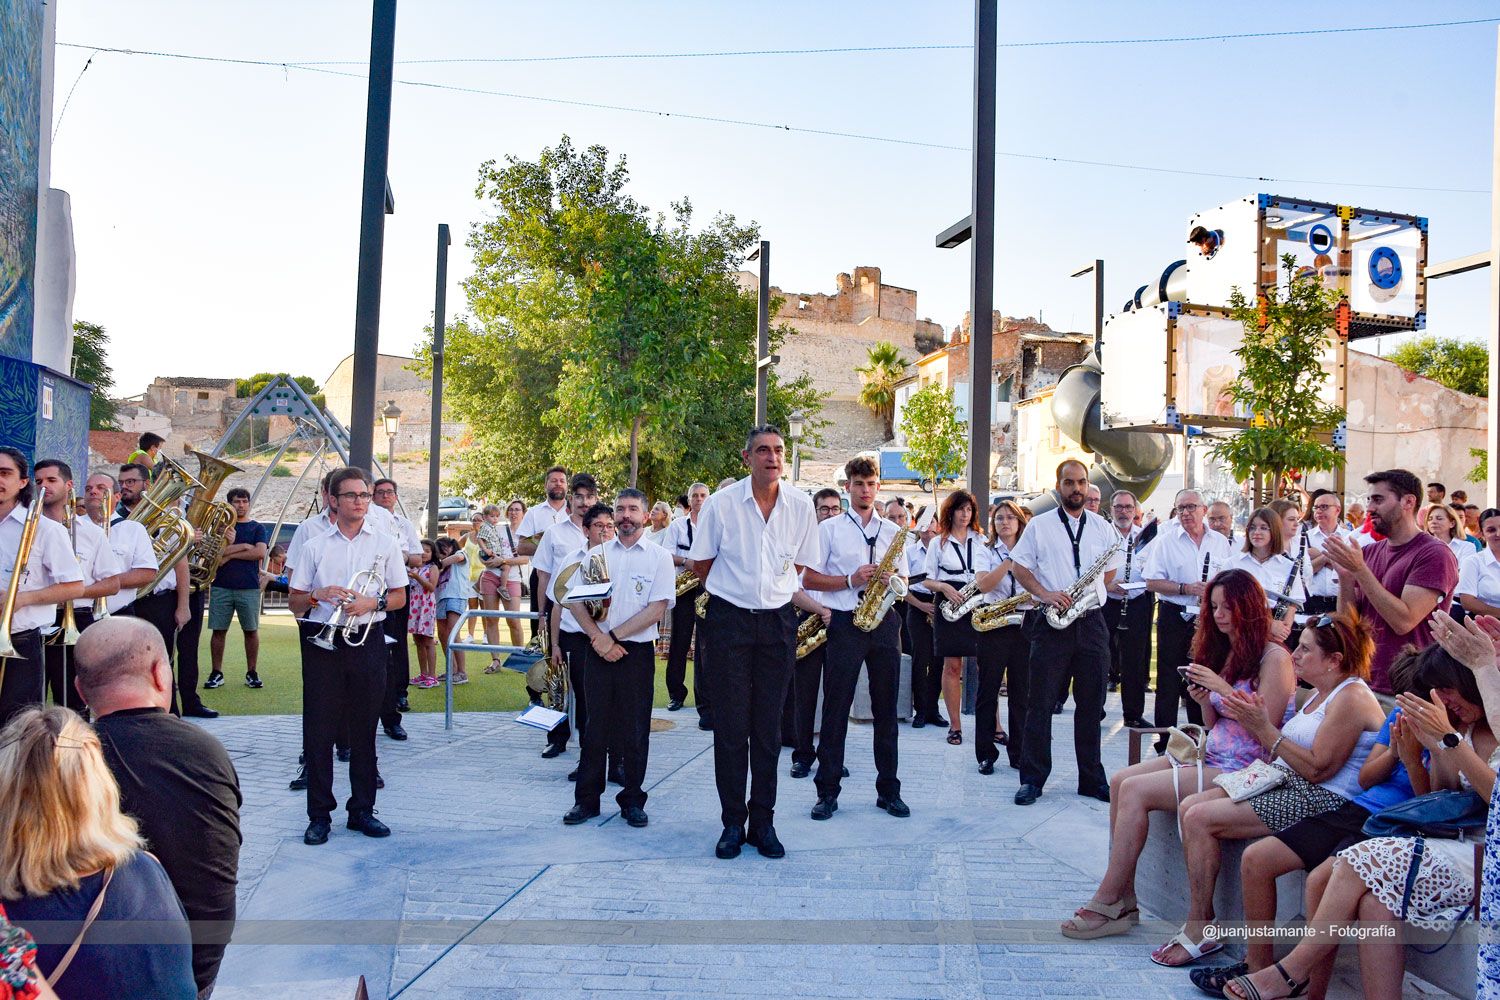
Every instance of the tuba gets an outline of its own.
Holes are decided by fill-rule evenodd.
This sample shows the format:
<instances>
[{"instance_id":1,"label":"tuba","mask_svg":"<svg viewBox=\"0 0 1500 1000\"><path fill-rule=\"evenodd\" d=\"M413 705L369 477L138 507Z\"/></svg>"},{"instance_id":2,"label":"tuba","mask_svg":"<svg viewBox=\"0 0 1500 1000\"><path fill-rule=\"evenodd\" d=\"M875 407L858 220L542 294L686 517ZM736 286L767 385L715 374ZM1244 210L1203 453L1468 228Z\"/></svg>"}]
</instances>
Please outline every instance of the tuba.
<instances>
[{"instance_id":1,"label":"tuba","mask_svg":"<svg viewBox=\"0 0 1500 1000\"><path fill-rule=\"evenodd\" d=\"M871 580L853 614L853 622L861 631L871 632L877 628L896 601L905 598L908 591L907 582L899 576L891 575L888 585L879 583L881 573L893 573L896 559L901 558L909 531L908 527L900 527L878 566L876 574Z\"/></svg>"},{"instance_id":2,"label":"tuba","mask_svg":"<svg viewBox=\"0 0 1500 1000\"><path fill-rule=\"evenodd\" d=\"M1116 534L1116 540L1065 592L1072 602L1065 611L1051 606L1046 611L1047 622L1052 628L1061 630L1069 627L1084 615L1101 606L1095 585L1096 580L1105 570L1109 563L1124 544L1124 539Z\"/></svg>"},{"instance_id":3,"label":"tuba","mask_svg":"<svg viewBox=\"0 0 1500 1000\"><path fill-rule=\"evenodd\" d=\"M227 533L238 520L234 510L229 504L213 499L223 482L231 475L242 470L237 466L200 451L191 450L199 462L198 480L203 486L195 490L184 515L197 536L188 556L192 590L202 590L210 585L221 561L223 551L227 544Z\"/></svg>"},{"instance_id":4,"label":"tuba","mask_svg":"<svg viewBox=\"0 0 1500 1000\"><path fill-rule=\"evenodd\" d=\"M36 497L28 510L18 545L17 553L4 599L4 603L0 610L0 661L11 658L24 658L11 641L12 623L22 579L25 575L42 513L41 497ZM0 662L0 678L3 678L4 664Z\"/></svg>"},{"instance_id":5,"label":"tuba","mask_svg":"<svg viewBox=\"0 0 1500 1000\"><path fill-rule=\"evenodd\" d=\"M193 545L194 535L192 524L178 510L179 501L188 490L203 489L203 484L170 459L162 457L162 467L127 519L142 524L151 538L153 549L160 565L154 580L137 590L137 597L149 596L162 581L189 552Z\"/></svg>"}]
</instances>

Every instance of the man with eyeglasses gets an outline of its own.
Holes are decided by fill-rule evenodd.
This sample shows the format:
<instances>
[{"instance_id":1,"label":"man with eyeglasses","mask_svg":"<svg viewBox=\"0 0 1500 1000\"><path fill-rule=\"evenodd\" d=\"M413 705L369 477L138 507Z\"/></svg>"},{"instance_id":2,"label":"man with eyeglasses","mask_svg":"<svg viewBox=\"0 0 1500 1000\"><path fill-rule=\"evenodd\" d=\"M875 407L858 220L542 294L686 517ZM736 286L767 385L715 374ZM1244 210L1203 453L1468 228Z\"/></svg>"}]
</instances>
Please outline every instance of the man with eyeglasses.
<instances>
[{"instance_id":1,"label":"man with eyeglasses","mask_svg":"<svg viewBox=\"0 0 1500 1000\"><path fill-rule=\"evenodd\" d=\"M131 604L114 613L141 618L157 629L170 656L178 650L177 642L178 632L191 622L192 615L188 560L183 558L160 581L150 594L137 596ZM118 478L119 496L117 511L121 520L126 520L142 501L151 481L151 470L140 464L128 463L121 466ZM205 710L197 691L196 667L190 685L178 669L171 710L173 714L203 714ZM174 662L174 669L181 665Z\"/></svg>"},{"instance_id":2,"label":"man with eyeglasses","mask_svg":"<svg viewBox=\"0 0 1500 1000\"><path fill-rule=\"evenodd\" d=\"M347 731L351 746L350 785L347 828L370 837L389 837L390 829L375 816L376 782L375 726L386 685L386 653L382 623L386 611L404 608L407 582L405 555L392 532L375 529L367 515L373 495L370 475L361 468L345 467L334 471L327 480L333 528L307 540L290 566L289 604L300 625L303 687L303 746L307 772L307 826L303 842L315 846L327 842L336 801L333 792L333 750L341 728ZM331 651L312 641L330 621L344 621L362 627L365 639L350 641L342 627L333 631Z\"/></svg>"},{"instance_id":3,"label":"man with eyeglasses","mask_svg":"<svg viewBox=\"0 0 1500 1000\"><path fill-rule=\"evenodd\" d=\"M1110 627L1111 670L1109 691L1120 690L1124 722L1127 727L1145 728L1144 701L1150 666L1151 621L1156 598L1147 588L1124 588L1122 584L1141 583L1150 546L1157 534L1156 522L1144 529L1136 526L1139 504L1132 492L1120 490L1112 493L1110 505L1112 525L1126 543L1125 559L1109 588L1104 610L1105 623Z\"/></svg>"},{"instance_id":4,"label":"man with eyeglasses","mask_svg":"<svg viewBox=\"0 0 1500 1000\"><path fill-rule=\"evenodd\" d=\"M386 735L397 742L409 738L401 723L403 711L407 710L407 689L409 678L409 614L406 605L399 609L388 611L383 623L388 648L387 685L380 712L380 722ZM382 478L373 483L373 508L385 511L389 518L388 530L396 539L404 555L406 567L421 566L423 558L420 536L414 524L397 510L398 489L394 479Z\"/></svg>"},{"instance_id":5,"label":"man with eyeglasses","mask_svg":"<svg viewBox=\"0 0 1500 1000\"><path fill-rule=\"evenodd\" d=\"M1202 602L1206 600L1207 582L1231 557L1229 541L1223 534L1208 529L1204 519L1208 509L1200 492L1184 488L1174 498L1175 523L1163 529L1151 546L1143 575L1149 590L1158 596L1156 678L1155 682L1154 725L1160 728L1177 725L1180 706L1185 704L1189 721L1202 725L1202 708L1190 698L1176 668L1192 661L1189 652ZM1158 752L1165 746L1165 739L1157 739Z\"/></svg>"},{"instance_id":6,"label":"man with eyeglasses","mask_svg":"<svg viewBox=\"0 0 1500 1000\"><path fill-rule=\"evenodd\" d=\"M815 743L818 702L825 666L825 646L820 646L795 662L792 682L788 687L783 707L782 724L782 745L792 750L790 776L797 779L808 777L818 755ZM816 522L821 523L838 516L843 511L839 491L825 487L813 495ZM802 586L793 596L793 603L800 612L821 616L825 629L832 620L832 610Z\"/></svg>"},{"instance_id":7,"label":"man with eyeglasses","mask_svg":"<svg viewBox=\"0 0 1500 1000\"><path fill-rule=\"evenodd\" d=\"M1227 502L1220 500L1209 504L1207 512L1207 521L1209 529L1223 535L1233 545L1234 541L1233 510Z\"/></svg>"},{"instance_id":8,"label":"man with eyeglasses","mask_svg":"<svg viewBox=\"0 0 1500 1000\"><path fill-rule=\"evenodd\" d=\"M1324 551L1325 542L1332 537L1345 538L1350 532L1343 520L1343 502L1338 494L1330 490L1321 489L1314 492L1312 502L1313 527L1307 533L1308 551L1314 573L1306 582L1308 596L1303 610L1310 615L1320 615L1333 612L1336 608L1339 591L1339 575Z\"/></svg>"}]
</instances>

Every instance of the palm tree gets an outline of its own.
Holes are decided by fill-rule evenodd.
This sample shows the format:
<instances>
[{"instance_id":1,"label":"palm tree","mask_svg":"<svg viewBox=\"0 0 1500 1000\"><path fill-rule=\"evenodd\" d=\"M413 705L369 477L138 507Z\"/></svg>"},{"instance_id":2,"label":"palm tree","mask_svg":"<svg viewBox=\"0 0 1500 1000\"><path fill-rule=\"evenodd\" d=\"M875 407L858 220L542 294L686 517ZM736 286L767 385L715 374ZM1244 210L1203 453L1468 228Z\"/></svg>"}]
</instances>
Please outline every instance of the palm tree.
<instances>
[{"instance_id":1,"label":"palm tree","mask_svg":"<svg viewBox=\"0 0 1500 1000\"><path fill-rule=\"evenodd\" d=\"M906 363L897 347L888 341L880 341L868 349L868 363L855 369L862 379L858 401L883 420L885 440L894 438L893 422L896 386L905 376Z\"/></svg>"}]
</instances>

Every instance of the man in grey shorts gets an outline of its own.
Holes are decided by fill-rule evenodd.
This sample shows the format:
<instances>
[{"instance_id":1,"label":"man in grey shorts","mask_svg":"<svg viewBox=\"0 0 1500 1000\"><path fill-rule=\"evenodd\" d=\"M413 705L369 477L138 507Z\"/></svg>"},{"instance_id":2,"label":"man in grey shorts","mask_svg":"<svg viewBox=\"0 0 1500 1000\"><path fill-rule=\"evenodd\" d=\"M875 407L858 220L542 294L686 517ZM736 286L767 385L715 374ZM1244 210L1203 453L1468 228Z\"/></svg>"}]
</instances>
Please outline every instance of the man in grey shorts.
<instances>
[{"instance_id":1,"label":"man in grey shorts","mask_svg":"<svg viewBox=\"0 0 1500 1000\"><path fill-rule=\"evenodd\" d=\"M233 618L237 615L244 635L247 672L245 684L253 689L264 686L257 673L259 643L258 628L261 599L259 580L260 566L265 557L269 539L268 528L250 518L250 495L246 489L236 488L228 492L227 501L235 509L237 521L233 528L233 539L224 548L222 561L212 583L208 619L212 671L204 686L209 689L219 688L224 682L222 669L227 631Z\"/></svg>"}]
</instances>

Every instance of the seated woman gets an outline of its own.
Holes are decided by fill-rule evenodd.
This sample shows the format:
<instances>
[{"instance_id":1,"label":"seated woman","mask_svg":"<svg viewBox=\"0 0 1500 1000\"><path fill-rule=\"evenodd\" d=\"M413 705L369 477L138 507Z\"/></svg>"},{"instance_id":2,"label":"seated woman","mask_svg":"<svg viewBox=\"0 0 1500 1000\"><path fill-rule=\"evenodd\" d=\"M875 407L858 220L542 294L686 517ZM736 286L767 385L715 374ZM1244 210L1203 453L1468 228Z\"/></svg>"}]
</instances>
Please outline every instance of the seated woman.
<instances>
[{"instance_id":1,"label":"seated woman","mask_svg":"<svg viewBox=\"0 0 1500 1000\"><path fill-rule=\"evenodd\" d=\"M1342 612L1309 622L1293 655L1296 677L1316 689L1306 705L1279 729L1267 719L1260 696L1234 691L1224 699L1223 712L1240 721L1284 773L1281 785L1237 803L1218 787L1187 798L1179 808L1190 895L1189 920L1171 941L1154 951L1151 960L1165 966L1184 966L1223 946L1205 938L1203 927L1214 920L1213 897L1221 861L1220 840L1257 838L1284 830L1302 820L1335 809L1359 793L1358 774L1384 721L1384 713L1366 682L1374 642L1367 626L1352 612Z\"/></svg>"},{"instance_id":2,"label":"seated woman","mask_svg":"<svg viewBox=\"0 0 1500 1000\"><path fill-rule=\"evenodd\" d=\"M104 762L97 734L75 712L57 706L22 710L0 733L0 896L12 921L21 926L56 920L83 928L75 942L49 941L38 946L37 967L65 997L118 997L193 1000L198 993L192 972L190 931L181 905L161 864L144 849L135 820L120 812L118 786ZM150 921L152 944L90 944L91 923ZM71 944L82 942L64 966ZM125 932L114 931L122 940L132 940Z\"/></svg>"},{"instance_id":3,"label":"seated woman","mask_svg":"<svg viewBox=\"0 0 1500 1000\"><path fill-rule=\"evenodd\" d=\"M1268 760L1265 748L1237 719L1220 714L1225 698L1233 692L1260 696L1263 715L1278 727L1287 716L1294 685L1291 657L1282 645L1270 639L1264 591L1248 572L1230 569L1215 576L1209 587L1210 614L1199 618L1192 649L1194 663L1188 668L1189 694L1202 706L1207 730L1203 774L1204 783L1223 772L1241 769L1255 760ZM1109 867L1093 899L1060 927L1065 937L1088 939L1123 933L1138 919L1134 891L1136 865L1147 838L1150 811L1176 811L1182 798L1200 791L1195 767L1186 768L1180 776L1171 757L1162 756L1119 771L1111 779L1111 845Z\"/></svg>"},{"instance_id":4,"label":"seated woman","mask_svg":"<svg viewBox=\"0 0 1500 1000\"><path fill-rule=\"evenodd\" d=\"M1315 872L1308 884L1309 927L1320 931L1317 937L1305 937L1283 961L1225 984L1223 996L1252 1000L1300 995L1311 985L1315 996L1325 993L1338 943L1330 929L1353 921L1393 923L1409 888L1405 920L1418 927L1446 932L1467 913L1474 891L1474 849L1472 841L1424 838L1421 859L1415 857L1416 838L1381 837L1364 840L1345 849ZM1461 663L1438 645L1424 651L1423 678L1439 680L1430 701L1411 691L1397 696L1402 717L1397 742L1413 738L1429 755L1426 775L1434 789L1457 788L1475 791L1488 802L1495 786L1500 756L1490 718L1500 718L1500 678L1496 677L1494 646L1486 642L1488 650ZM1392 1000L1401 997L1406 947L1391 938L1372 935L1358 944L1364 997L1374 1000ZM1414 788L1420 785L1419 767L1412 766Z\"/></svg>"}]
</instances>

